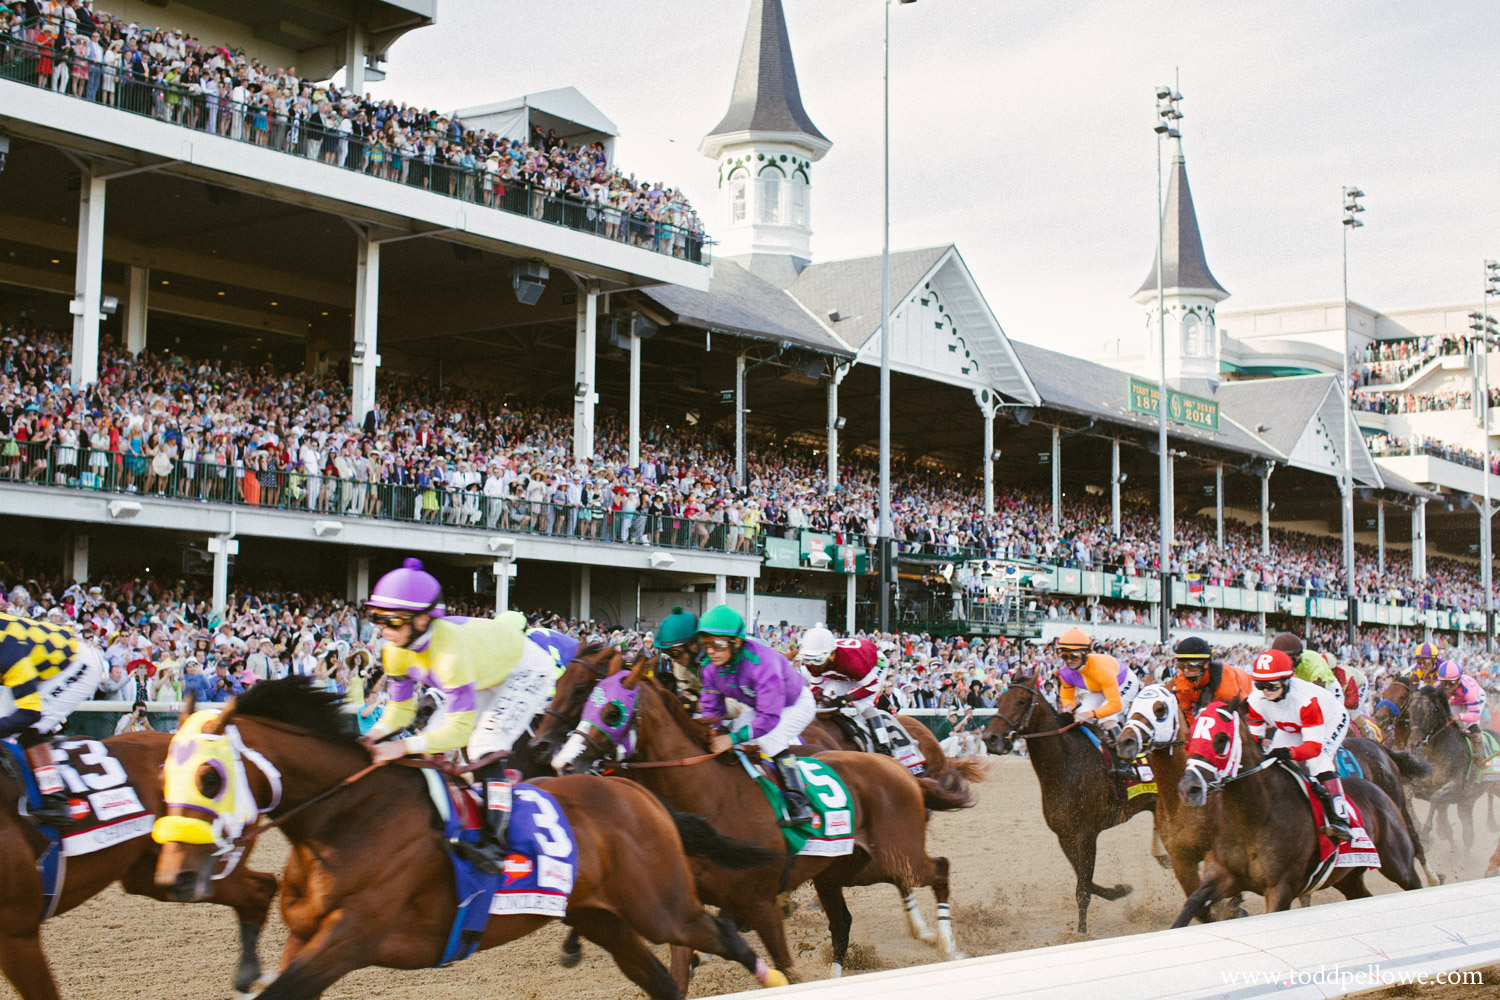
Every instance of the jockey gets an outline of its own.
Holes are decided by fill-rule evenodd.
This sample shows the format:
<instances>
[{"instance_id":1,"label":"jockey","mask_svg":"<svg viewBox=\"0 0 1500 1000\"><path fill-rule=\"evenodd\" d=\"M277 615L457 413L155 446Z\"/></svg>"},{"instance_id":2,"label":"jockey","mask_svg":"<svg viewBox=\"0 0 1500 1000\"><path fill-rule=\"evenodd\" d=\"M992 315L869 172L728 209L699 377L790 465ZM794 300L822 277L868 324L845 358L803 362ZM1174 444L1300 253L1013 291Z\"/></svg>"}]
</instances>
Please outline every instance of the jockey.
<instances>
[{"instance_id":1,"label":"jockey","mask_svg":"<svg viewBox=\"0 0 1500 1000\"><path fill-rule=\"evenodd\" d=\"M1416 647L1414 655L1414 675L1419 684L1437 683L1436 668L1440 655L1437 645L1431 642L1422 642Z\"/></svg>"},{"instance_id":2,"label":"jockey","mask_svg":"<svg viewBox=\"0 0 1500 1000\"><path fill-rule=\"evenodd\" d=\"M1059 698L1063 713L1071 714L1074 721L1093 723L1112 751L1116 732L1124 719L1124 709L1135 697L1140 685L1133 671L1110 655L1092 651L1093 641L1081 628L1071 627L1057 639L1057 648L1064 665L1058 670ZM1131 771L1127 764L1117 761L1117 768L1122 774Z\"/></svg>"},{"instance_id":3,"label":"jockey","mask_svg":"<svg viewBox=\"0 0 1500 1000\"><path fill-rule=\"evenodd\" d=\"M696 616L687 612L680 606L674 606L671 614L664 618L655 637L655 645L672 662L671 672L679 697L686 702L696 702L702 687L702 683L697 665L702 652L698 638L698 620Z\"/></svg>"},{"instance_id":4,"label":"jockey","mask_svg":"<svg viewBox=\"0 0 1500 1000\"><path fill-rule=\"evenodd\" d=\"M754 749L774 763L785 793L788 815L784 823L792 827L814 819L799 766L787 747L800 741L800 733L815 720L817 706L803 676L784 655L758 639L747 636L744 617L725 604L707 610L698 624L697 636L704 654L700 714L722 725L726 698L738 699L754 712L749 741L741 745L745 750ZM712 749L727 749L727 740L720 729Z\"/></svg>"},{"instance_id":5,"label":"jockey","mask_svg":"<svg viewBox=\"0 0 1500 1000\"><path fill-rule=\"evenodd\" d=\"M1297 678L1317 684L1333 694L1342 703L1345 697L1342 686L1325 658L1316 651L1305 648L1302 639L1292 633L1283 632L1274 637L1271 648L1285 652L1292 661Z\"/></svg>"},{"instance_id":6,"label":"jockey","mask_svg":"<svg viewBox=\"0 0 1500 1000\"><path fill-rule=\"evenodd\" d=\"M1312 786L1324 801L1326 825L1320 831L1331 839L1346 842L1351 838L1340 780L1337 773L1336 754L1346 734L1349 719L1340 699L1319 685L1295 676L1292 658L1282 649L1272 649L1258 655L1250 671L1253 682L1247 718L1250 731L1267 748L1267 755L1287 762L1298 761L1314 779ZM1266 736L1270 727L1275 727L1268 742Z\"/></svg>"},{"instance_id":7,"label":"jockey","mask_svg":"<svg viewBox=\"0 0 1500 1000\"><path fill-rule=\"evenodd\" d=\"M1480 722L1484 709L1485 693L1481 686L1452 660L1442 660L1437 669L1438 681L1449 700L1455 719L1464 732L1476 767L1483 767L1488 761L1488 753L1485 747Z\"/></svg>"},{"instance_id":8,"label":"jockey","mask_svg":"<svg viewBox=\"0 0 1500 1000\"><path fill-rule=\"evenodd\" d=\"M495 620L446 616L440 581L424 570L420 560L407 558L403 566L382 576L365 605L386 642L381 652L389 701L382 717L364 738L374 763L384 763L407 755L436 754L464 747L471 763L482 764L473 773L485 796L490 836L476 844L457 842L453 849L489 874L503 874L511 786L516 776L505 771L505 760L517 739L545 705L555 674L552 656L513 625ZM417 683L425 684L438 696L439 706L422 732L398 741L380 742L410 724L417 714Z\"/></svg>"},{"instance_id":9,"label":"jockey","mask_svg":"<svg viewBox=\"0 0 1500 1000\"><path fill-rule=\"evenodd\" d=\"M1213 701L1227 702L1248 699L1251 689L1251 680L1248 674L1236 667L1212 660L1210 645L1201 637L1189 636L1178 641L1174 648L1176 670L1169 685L1177 699L1184 718L1190 725L1200 710Z\"/></svg>"},{"instance_id":10,"label":"jockey","mask_svg":"<svg viewBox=\"0 0 1500 1000\"><path fill-rule=\"evenodd\" d=\"M812 694L816 703L855 708L874 734L878 751L889 756L892 751L891 738L885 727L882 714L876 705L889 665L873 642L862 638L835 639L831 631L819 623L802 635L796 659L813 677Z\"/></svg>"},{"instance_id":11,"label":"jockey","mask_svg":"<svg viewBox=\"0 0 1500 1000\"><path fill-rule=\"evenodd\" d=\"M42 806L30 814L33 821L57 827L71 823L65 787L54 762L49 737L60 730L73 710L96 692L106 670L103 654L92 645L80 641L74 630L66 626L0 614L0 738L15 738L24 749L42 797Z\"/></svg>"}]
</instances>

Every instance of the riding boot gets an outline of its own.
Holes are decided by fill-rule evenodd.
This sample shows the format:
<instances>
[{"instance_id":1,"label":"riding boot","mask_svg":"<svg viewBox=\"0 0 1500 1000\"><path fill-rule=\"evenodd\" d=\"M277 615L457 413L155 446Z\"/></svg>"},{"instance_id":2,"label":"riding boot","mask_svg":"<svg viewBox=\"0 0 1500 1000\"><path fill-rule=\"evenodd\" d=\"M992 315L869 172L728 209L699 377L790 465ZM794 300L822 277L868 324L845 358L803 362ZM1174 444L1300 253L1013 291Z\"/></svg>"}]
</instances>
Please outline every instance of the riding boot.
<instances>
[{"instance_id":1,"label":"riding boot","mask_svg":"<svg viewBox=\"0 0 1500 1000\"><path fill-rule=\"evenodd\" d=\"M1484 741L1483 733L1477 725L1470 725L1465 731L1475 771L1482 771L1488 763L1489 753Z\"/></svg>"},{"instance_id":2,"label":"riding boot","mask_svg":"<svg viewBox=\"0 0 1500 1000\"><path fill-rule=\"evenodd\" d=\"M1128 782L1136 778L1136 772L1131 762L1122 759L1118 751L1117 742L1118 729L1113 729L1097 724L1095 730L1099 736L1102 744L1109 753L1112 773Z\"/></svg>"},{"instance_id":3,"label":"riding boot","mask_svg":"<svg viewBox=\"0 0 1500 1000\"><path fill-rule=\"evenodd\" d=\"M477 841L471 842L459 839L452 842L452 848L457 855L487 874L503 876L505 858L508 852L508 828L511 812L511 788L521 777L518 772L506 768L504 759L484 766L474 772L475 781L481 789L484 806L484 818Z\"/></svg>"},{"instance_id":4,"label":"riding boot","mask_svg":"<svg viewBox=\"0 0 1500 1000\"><path fill-rule=\"evenodd\" d=\"M787 818L778 822L783 826L793 827L809 823L815 818L808 799L802 773L795 756L787 749L772 759L781 780L787 810Z\"/></svg>"},{"instance_id":5,"label":"riding boot","mask_svg":"<svg viewBox=\"0 0 1500 1000\"><path fill-rule=\"evenodd\" d=\"M51 740L34 734L30 740L22 736L21 742L25 749L27 759L36 780L41 799L40 805L35 808L28 808L27 813L31 820L38 824L59 827L71 825L73 821L64 783L53 758Z\"/></svg>"},{"instance_id":6,"label":"riding boot","mask_svg":"<svg viewBox=\"0 0 1500 1000\"><path fill-rule=\"evenodd\" d=\"M1318 831L1336 842L1348 842L1352 840L1352 832L1348 824L1348 814L1341 786L1341 779L1335 776L1321 776L1312 783L1323 803L1325 812L1325 825Z\"/></svg>"}]
</instances>

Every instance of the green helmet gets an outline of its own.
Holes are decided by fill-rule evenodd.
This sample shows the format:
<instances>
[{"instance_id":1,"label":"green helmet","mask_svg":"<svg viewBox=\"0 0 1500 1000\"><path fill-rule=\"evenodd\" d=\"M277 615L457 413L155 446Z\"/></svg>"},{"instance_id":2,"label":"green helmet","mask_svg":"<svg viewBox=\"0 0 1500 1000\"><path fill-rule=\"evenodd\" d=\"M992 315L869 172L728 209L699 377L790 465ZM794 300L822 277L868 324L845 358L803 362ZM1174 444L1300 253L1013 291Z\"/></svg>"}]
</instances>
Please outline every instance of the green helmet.
<instances>
[{"instance_id":1,"label":"green helmet","mask_svg":"<svg viewBox=\"0 0 1500 1000\"><path fill-rule=\"evenodd\" d=\"M656 636L656 644L662 648L670 648L690 641L698 630L698 618L692 614L685 612L681 606L674 606L671 613L662 622Z\"/></svg>"},{"instance_id":2,"label":"green helmet","mask_svg":"<svg viewBox=\"0 0 1500 1000\"><path fill-rule=\"evenodd\" d=\"M746 628L743 616L728 605L719 605L710 609L703 615L698 624L698 633L740 638L745 636Z\"/></svg>"}]
</instances>

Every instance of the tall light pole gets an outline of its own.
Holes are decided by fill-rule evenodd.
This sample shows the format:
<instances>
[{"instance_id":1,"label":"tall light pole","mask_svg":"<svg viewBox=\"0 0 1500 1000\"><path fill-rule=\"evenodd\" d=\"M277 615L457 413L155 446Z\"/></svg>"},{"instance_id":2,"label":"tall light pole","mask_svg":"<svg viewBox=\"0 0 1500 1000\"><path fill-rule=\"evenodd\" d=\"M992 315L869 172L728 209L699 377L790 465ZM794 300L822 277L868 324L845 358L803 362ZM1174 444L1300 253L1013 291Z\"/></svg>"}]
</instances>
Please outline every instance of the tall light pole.
<instances>
[{"instance_id":1,"label":"tall light pole","mask_svg":"<svg viewBox=\"0 0 1500 1000\"><path fill-rule=\"evenodd\" d=\"M1168 138L1181 138L1175 123L1184 116L1177 107L1183 96L1171 87L1161 86L1156 89L1157 176L1158 240L1156 268L1158 303L1159 392L1158 397L1159 515L1159 638L1164 647L1170 640L1170 625L1172 601L1171 578L1171 545L1168 534L1172 513L1169 480L1171 476L1167 433L1168 399L1164 300L1164 248L1165 210L1163 203L1163 172L1162 141Z\"/></svg>"},{"instance_id":2,"label":"tall light pole","mask_svg":"<svg viewBox=\"0 0 1500 1000\"><path fill-rule=\"evenodd\" d=\"M1363 225L1357 216L1365 210L1357 201L1365 195L1358 187L1345 185L1342 189L1343 304L1342 373L1343 443L1344 461L1342 499L1343 543L1347 606L1346 617L1346 636L1352 649L1356 636L1358 600L1354 575L1354 496L1351 442L1352 413L1351 408L1348 271L1348 236L1350 231Z\"/></svg>"},{"instance_id":3,"label":"tall light pole","mask_svg":"<svg viewBox=\"0 0 1500 1000\"><path fill-rule=\"evenodd\" d=\"M1493 651L1494 625L1492 518L1490 430L1488 416L1489 402L1488 358L1492 342L1498 332L1494 318L1488 313L1490 295L1500 295L1500 263L1487 259L1484 263L1485 279L1482 312L1470 314L1471 326L1477 333L1483 359L1482 380L1478 386L1480 420L1484 443L1483 452L1483 500L1480 538L1481 552L1481 581L1485 596L1485 647L1487 651Z\"/></svg>"},{"instance_id":4,"label":"tall light pole","mask_svg":"<svg viewBox=\"0 0 1500 1000\"><path fill-rule=\"evenodd\" d=\"M893 0L884 0L884 53L883 220L879 400L879 510L877 543L879 600L878 627L881 632L889 631L891 595L891 585L895 577L893 570L890 465L891 436L889 348L890 288L890 104L889 96L890 8ZM898 0L903 4L913 3L917 0Z\"/></svg>"}]
</instances>

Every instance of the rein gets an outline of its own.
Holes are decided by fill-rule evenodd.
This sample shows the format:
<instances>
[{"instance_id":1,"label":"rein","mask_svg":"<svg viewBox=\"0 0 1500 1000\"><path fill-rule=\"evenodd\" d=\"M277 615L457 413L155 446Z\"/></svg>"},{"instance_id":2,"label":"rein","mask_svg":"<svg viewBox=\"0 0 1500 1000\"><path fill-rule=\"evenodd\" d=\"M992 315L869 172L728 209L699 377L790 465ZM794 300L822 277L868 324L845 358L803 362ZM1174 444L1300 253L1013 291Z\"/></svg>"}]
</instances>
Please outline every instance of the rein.
<instances>
[{"instance_id":1,"label":"rein","mask_svg":"<svg viewBox=\"0 0 1500 1000\"><path fill-rule=\"evenodd\" d=\"M372 763L320 793L288 809L280 817L258 825L244 833L233 841L234 847L244 847L266 832L281 826L303 810L326 799L350 786L383 765L378 763Z\"/></svg>"},{"instance_id":2,"label":"rein","mask_svg":"<svg viewBox=\"0 0 1500 1000\"><path fill-rule=\"evenodd\" d=\"M1058 729L1035 733L1023 733L1018 731L1028 723L1041 696L1035 688L1024 684L1011 685L1029 693L1031 697L1019 723L1015 722L1002 712L996 710L995 716L1011 726L1010 738L1032 739L1060 735L1082 724L1076 720Z\"/></svg>"},{"instance_id":3,"label":"rein","mask_svg":"<svg viewBox=\"0 0 1500 1000\"><path fill-rule=\"evenodd\" d=\"M693 765L720 757L720 753L711 752L700 755L676 760L635 762L625 761L615 765L622 770L627 770L680 767Z\"/></svg>"}]
</instances>

